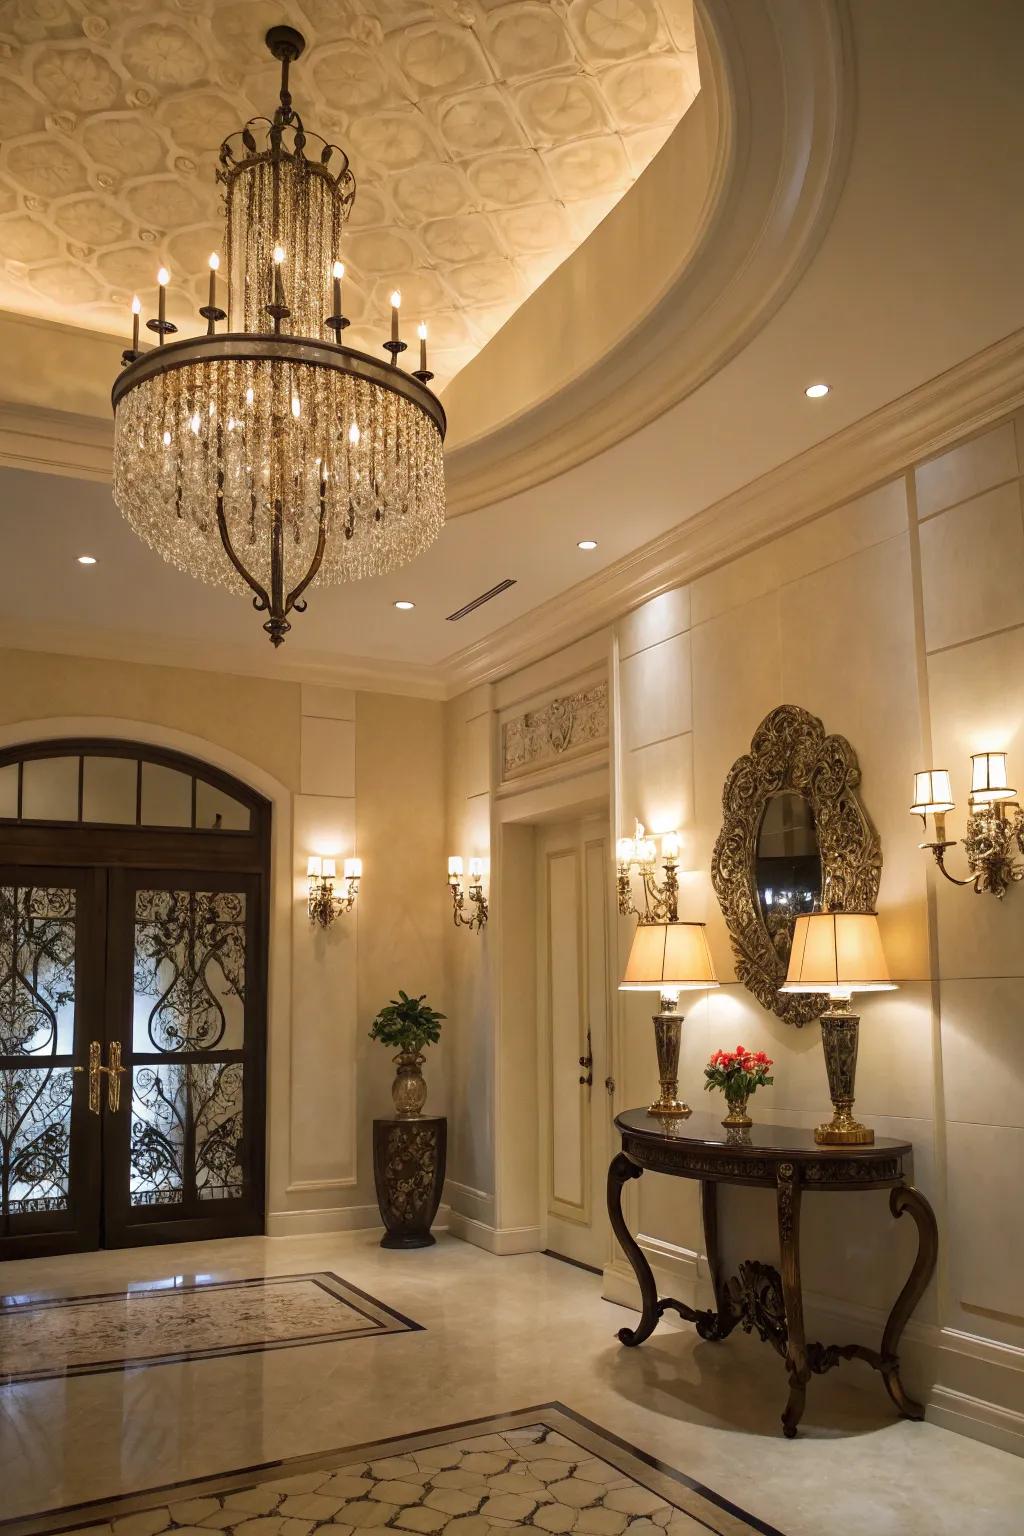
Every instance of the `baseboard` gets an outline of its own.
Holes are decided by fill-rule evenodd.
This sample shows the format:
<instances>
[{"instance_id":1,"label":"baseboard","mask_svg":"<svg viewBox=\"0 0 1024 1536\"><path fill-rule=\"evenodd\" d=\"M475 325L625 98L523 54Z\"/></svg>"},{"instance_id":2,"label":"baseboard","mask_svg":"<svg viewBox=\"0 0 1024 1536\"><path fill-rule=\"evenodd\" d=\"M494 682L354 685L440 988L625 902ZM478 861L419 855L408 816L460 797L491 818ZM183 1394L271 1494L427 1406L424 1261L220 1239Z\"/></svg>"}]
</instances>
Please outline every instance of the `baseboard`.
<instances>
[{"instance_id":1,"label":"baseboard","mask_svg":"<svg viewBox=\"0 0 1024 1536\"><path fill-rule=\"evenodd\" d=\"M926 1404L926 1420L1014 1454L1024 1456L1024 1351L950 1329L911 1320L900 1344L908 1390ZM859 1342L877 1348L886 1317L877 1309L855 1306L814 1293L804 1293L806 1336L830 1341ZM661 1296L671 1295L698 1309L713 1307L713 1296L704 1263L694 1252L643 1237L638 1240L647 1255ZM622 1257L603 1270L602 1296L639 1312L640 1296L635 1276ZM659 1326L690 1327L672 1311L666 1313Z\"/></svg>"},{"instance_id":2,"label":"baseboard","mask_svg":"<svg viewBox=\"0 0 1024 1536\"><path fill-rule=\"evenodd\" d=\"M928 1421L1017 1455L1024 1456L1024 1414L942 1386L935 1386L930 1393L926 1411Z\"/></svg>"},{"instance_id":3,"label":"baseboard","mask_svg":"<svg viewBox=\"0 0 1024 1536\"><path fill-rule=\"evenodd\" d=\"M544 1245L541 1227L522 1227L501 1229L469 1217L458 1211L450 1210L448 1217L448 1229L451 1234L475 1245L495 1255L506 1256L542 1251Z\"/></svg>"},{"instance_id":4,"label":"baseboard","mask_svg":"<svg viewBox=\"0 0 1024 1536\"><path fill-rule=\"evenodd\" d=\"M495 1226L495 1195L458 1182L448 1178L445 1183L443 1199L452 1211L456 1211L465 1217L491 1227Z\"/></svg>"},{"instance_id":5,"label":"baseboard","mask_svg":"<svg viewBox=\"0 0 1024 1536\"><path fill-rule=\"evenodd\" d=\"M266 1221L266 1236L271 1237L286 1237L341 1232L368 1231L383 1231L379 1208L372 1205L270 1212ZM435 1232L449 1229L449 1211L443 1204L439 1209L432 1228Z\"/></svg>"}]
</instances>

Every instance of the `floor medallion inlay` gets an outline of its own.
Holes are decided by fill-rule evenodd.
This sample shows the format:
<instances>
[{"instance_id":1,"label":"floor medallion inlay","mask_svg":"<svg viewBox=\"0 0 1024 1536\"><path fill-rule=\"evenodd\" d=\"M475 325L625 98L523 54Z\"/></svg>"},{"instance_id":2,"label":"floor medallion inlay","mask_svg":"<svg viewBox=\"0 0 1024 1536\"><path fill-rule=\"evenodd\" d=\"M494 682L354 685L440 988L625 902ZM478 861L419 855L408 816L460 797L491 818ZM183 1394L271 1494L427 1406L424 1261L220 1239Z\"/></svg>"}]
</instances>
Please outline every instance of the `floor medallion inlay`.
<instances>
[{"instance_id":1,"label":"floor medallion inlay","mask_svg":"<svg viewBox=\"0 0 1024 1536\"><path fill-rule=\"evenodd\" d=\"M74 1376L418 1330L419 1325L330 1272L319 1272L218 1282L169 1280L108 1293L42 1299L0 1298L0 1384Z\"/></svg>"},{"instance_id":2,"label":"floor medallion inlay","mask_svg":"<svg viewBox=\"0 0 1024 1536\"><path fill-rule=\"evenodd\" d=\"M185 1530L192 1536L220 1532L227 1536L350 1536L375 1527L420 1536L489 1536L521 1529L553 1536L784 1536L675 1468L668 1467L559 1404L548 1405L344 1450L297 1458L239 1472L0 1523L4 1536L162 1536Z\"/></svg>"}]
</instances>

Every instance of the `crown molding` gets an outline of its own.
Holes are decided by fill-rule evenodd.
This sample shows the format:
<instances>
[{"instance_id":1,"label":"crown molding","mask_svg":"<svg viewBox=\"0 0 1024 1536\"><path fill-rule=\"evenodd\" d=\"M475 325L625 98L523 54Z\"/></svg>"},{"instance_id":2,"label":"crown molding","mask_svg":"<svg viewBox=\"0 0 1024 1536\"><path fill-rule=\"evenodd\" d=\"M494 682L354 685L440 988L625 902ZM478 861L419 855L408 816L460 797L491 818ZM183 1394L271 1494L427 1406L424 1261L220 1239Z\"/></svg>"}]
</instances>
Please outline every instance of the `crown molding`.
<instances>
[{"instance_id":1,"label":"crown molding","mask_svg":"<svg viewBox=\"0 0 1024 1536\"><path fill-rule=\"evenodd\" d=\"M1022 328L756 479L608 567L447 659L442 670L448 698L523 668L608 625L660 593L686 583L851 500L993 424L1024 404L1024 332Z\"/></svg>"},{"instance_id":2,"label":"crown molding","mask_svg":"<svg viewBox=\"0 0 1024 1536\"><path fill-rule=\"evenodd\" d=\"M113 421L78 413L0 402L0 466L66 476L89 481L111 482L112 473Z\"/></svg>"},{"instance_id":3,"label":"crown molding","mask_svg":"<svg viewBox=\"0 0 1024 1536\"><path fill-rule=\"evenodd\" d=\"M84 626L56 627L49 623L15 624L0 621L0 650L40 652L77 657L258 678L274 682L316 684L370 692L442 700L449 696L439 669L361 657L317 656L299 662L277 655L262 661L259 652L243 645L219 644L212 648L208 642L190 638L160 638L150 634L96 629Z\"/></svg>"}]
</instances>

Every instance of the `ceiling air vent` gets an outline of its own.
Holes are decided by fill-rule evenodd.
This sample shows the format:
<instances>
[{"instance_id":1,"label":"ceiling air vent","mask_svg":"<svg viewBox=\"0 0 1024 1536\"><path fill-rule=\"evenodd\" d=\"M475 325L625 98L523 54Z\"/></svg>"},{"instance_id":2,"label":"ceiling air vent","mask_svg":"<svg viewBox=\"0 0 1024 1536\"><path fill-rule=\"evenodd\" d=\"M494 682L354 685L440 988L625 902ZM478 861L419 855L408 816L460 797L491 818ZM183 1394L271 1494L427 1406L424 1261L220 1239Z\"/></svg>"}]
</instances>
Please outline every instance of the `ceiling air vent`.
<instances>
[{"instance_id":1,"label":"ceiling air vent","mask_svg":"<svg viewBox=\"0 0 1024 1536\"><path fill-rule=\"evenodd\" d=\"M454 622L462 619L470 613L507 590L516 584L515 579L506 579L475 598L456 611L447 616L447 621Z\"/></svg>"}]
</instances>

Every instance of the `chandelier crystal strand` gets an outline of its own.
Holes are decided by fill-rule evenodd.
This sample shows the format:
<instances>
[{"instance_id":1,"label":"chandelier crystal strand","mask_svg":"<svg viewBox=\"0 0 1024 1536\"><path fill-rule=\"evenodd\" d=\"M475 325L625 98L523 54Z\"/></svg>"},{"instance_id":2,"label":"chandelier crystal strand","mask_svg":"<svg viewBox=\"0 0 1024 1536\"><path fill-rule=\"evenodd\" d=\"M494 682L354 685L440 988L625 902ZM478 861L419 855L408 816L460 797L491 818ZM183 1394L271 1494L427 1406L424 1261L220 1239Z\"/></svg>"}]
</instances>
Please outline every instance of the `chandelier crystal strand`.
<instances>
[{"instance_id":1,"label":"chandelier crystal strand","mask_svg":"<svg viewBox=\"0 0 1024 1536\"><path fill-rule=\"evenodd\" d=\"M288 65L302 50L302 39L288 28L272 28L267 43L282 63L281 105L272 119L253 119L238 135L244 153L238 158L233 138L222 145L220 178L225 186L224 263L228 323L239 328L218 334L212 317L205 336L170 342L142 354L134 345L113 391L115 414L114 500L134 530L166 560L193 577L250 596L275 646L290 629L289 613L303 612L308 588L381 574L414 559L436 539L444 525L443 409L423 381L397 366L338 345L346 320L332 312L339 287L333 278L344 226L355 194L345 153L317 138L317 156L306 157L307 135L288 92Z\"/></svg>"}]
</instances>

